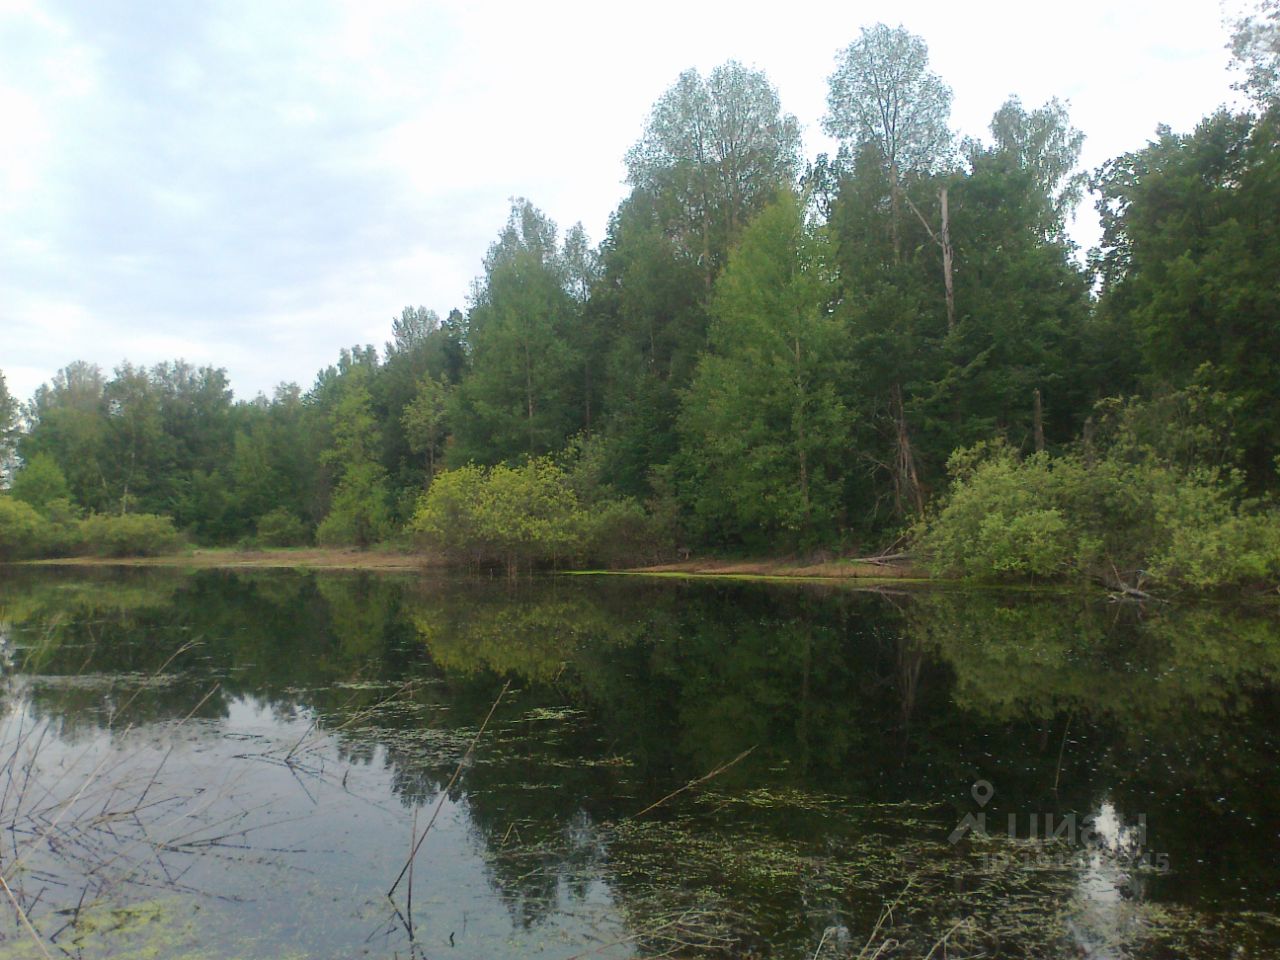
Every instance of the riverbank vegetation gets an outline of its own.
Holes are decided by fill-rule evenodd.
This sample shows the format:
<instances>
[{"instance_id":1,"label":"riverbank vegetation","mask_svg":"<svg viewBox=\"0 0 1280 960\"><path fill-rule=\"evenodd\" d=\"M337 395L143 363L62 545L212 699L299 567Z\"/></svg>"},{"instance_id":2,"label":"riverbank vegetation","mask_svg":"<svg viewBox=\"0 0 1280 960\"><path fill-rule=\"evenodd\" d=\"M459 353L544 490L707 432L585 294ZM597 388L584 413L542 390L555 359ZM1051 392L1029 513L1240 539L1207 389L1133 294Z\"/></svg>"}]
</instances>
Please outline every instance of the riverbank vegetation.
<instances>
[{"instance_id":1,"label":"riverbank vegetation","mask_svg":"<svg viewBox=\"0 0 1280 960\"><path fill-rule=\"evenodd\" d=\"M1199 589L1276 583L1280 566L1274 494L1280 487L1280 266L1276 6L1270 0L1237 27L1233 56L1246 106L1221 109L1187 133L1160 127L1147 145L1088 172L1077 169L1083 138L1059 100L1029 107L1013 96L995 110L987 139L958 138L949 125L951 90L930 69L925 41L901 28L869 27L836 57L824 127L839 145L835 154L803 158L798 126L764 73L731 61L705 74L687 70L657 101L626 161L629 191L594 247L579 225L562 231L531 202L519 198L487 254L466 310L404 309L384 347L352 346L307 389L286 383L271 396L235 401L225 371L172 362L145 369L124 363L109 376L92 364L72 362L21 406L0 387L0 418L12 489L0 497L0 550L8 557L172 549L179 535L198 545L357 546L410 541L455 561L515 568L582 563L630 565L700 553L821 559L904 551L935 572L996 579L1094 577L1125 587L1150 578ZM1067 236L1072 213L1087 193L1101 215L1102 240L1084 257Z\"/></svg>"}]
</instances>

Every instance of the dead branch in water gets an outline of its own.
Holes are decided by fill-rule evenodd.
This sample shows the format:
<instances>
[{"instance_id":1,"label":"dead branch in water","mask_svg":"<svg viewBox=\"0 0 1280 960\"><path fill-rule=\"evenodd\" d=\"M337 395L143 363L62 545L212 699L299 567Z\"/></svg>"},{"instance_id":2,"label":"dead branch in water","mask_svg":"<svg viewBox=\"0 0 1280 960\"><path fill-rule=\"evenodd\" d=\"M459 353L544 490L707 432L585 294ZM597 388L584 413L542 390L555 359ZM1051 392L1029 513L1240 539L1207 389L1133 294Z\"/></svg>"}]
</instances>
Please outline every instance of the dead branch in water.
<instances>
[{"instance_id":1,"label":"dead branch in water","mask_svg":"<svg viewBox=\"0 0 1280 960\"><path fill-rule=\"evenodd\" d=\"M387 893L387 897L391 898L411 867L419 849L429 833L441 810L448 793L460 776L466 764L473 754L476 747L498 706L510 687L512 681L508 679L499 693L479 729L446 785L441 789L438 801L430 819L419 836L398 876Z\"/></svg>"},{"instance_id":2,"label":"dead branch in water","mask_svg":"<svg viewBox=\"0 0 1280 960\"><path fill-rule=\"evenodd\" d=\"M651 804L632 816L638 818L682 793L706 782L721 774L744 759L756 749L755 744L733 759L723 764L701 777L691 781L678 789Z\"/></svg>"}]
</instances>

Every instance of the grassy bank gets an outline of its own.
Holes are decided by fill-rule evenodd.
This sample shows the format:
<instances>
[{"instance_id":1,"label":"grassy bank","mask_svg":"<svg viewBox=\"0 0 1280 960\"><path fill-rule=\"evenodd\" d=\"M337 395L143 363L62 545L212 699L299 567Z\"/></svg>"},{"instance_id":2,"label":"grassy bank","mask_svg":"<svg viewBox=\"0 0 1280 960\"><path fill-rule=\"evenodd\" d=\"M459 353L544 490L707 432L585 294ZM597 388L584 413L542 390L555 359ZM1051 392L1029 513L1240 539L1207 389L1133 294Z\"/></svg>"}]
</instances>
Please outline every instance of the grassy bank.
<instances>
[{"instance_id":1,"label":"grassy bank","mask_svg":"<svg viewBox=\"0 0 1280 960\"><path fill-rule=\"evenodd\" d=\"M435 561L423 554L392 550L360 550L344 548L321 548L306 547L256 550L243 550L232 548L210 548L163 556L114 558L87 556L26 561L24 565L43 566L151 566L196 569L221 568L271 568L412 571L435 565Z\"/></svg>"},{"instance_id":2,"label":"grassy bank","mask_svg":"<svg viewBox=\"0 0 1280 960\"><path fill-rule=\"evenodd\" d=\"M87 556L24 561L24 565L51 566L104 566L117 565L173 567L197 569L216 568L274 568L414 571L448 565L425 553L388 549L361 550L346 548L305 547L256 550L243 550L232 548L207 548L169 555L148 557L109 557ZM657 576L774 579L916 581L930 579L925 572L905 565L841 561L806 564L788 560L732 560L708 558L659 565L613 570L570 571L581 573L602 573Z\"/></svg>"},{"instance_id":3,"label":"grassy bank","mask_svg":"<svg viewBox=\"0 0 1280 960\"><path fill-rule=\"evenodd\" d=\"M733 560L709 558L602 572L657 576L734 578L739 579L883 580L901 581L921 581L930 579L927 572L904 564L872 563L861 561L833 561L817 563L800 563L790 560Z\"/></svg>"}]
</instances>

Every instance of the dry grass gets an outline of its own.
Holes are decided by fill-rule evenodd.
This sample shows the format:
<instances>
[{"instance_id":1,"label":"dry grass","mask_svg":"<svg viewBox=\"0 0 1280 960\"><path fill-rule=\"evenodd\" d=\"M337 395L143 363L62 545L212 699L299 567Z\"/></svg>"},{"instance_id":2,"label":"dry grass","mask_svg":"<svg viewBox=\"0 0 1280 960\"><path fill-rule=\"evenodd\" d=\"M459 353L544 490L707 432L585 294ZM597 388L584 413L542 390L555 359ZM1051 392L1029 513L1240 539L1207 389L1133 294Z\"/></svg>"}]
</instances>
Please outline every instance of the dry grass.
<instances>
[{"instance_id":1,"label":"dry grass","mask_svg":"<svg viewBox=\"0 0 1280 960\"><path fill-rule=\"evenodd\" d=\"M118 566L177 567L187 569L232 568L281 568L304 569L414 571L439 564L433 557L419 553L379 549L365 551L343 548L289 548L254 550L218 549L197 549L188 553L165 556L124 558L80 557L30 561L30 565L91 567L96 566Z\"/></svg>"},{"instance_id":2,"label":"dry grass","mask_svg":"<svg viewBox=\"0 0 1280 960\"><path fill-rule=\"evenodd\" d=\"M691 560L634 569L626 572L639 573L662 573L698 576L725 576L823 579L888 579L899 580L928 578L924 572L904 564L849 561L833 561L814 563L804 563L782 560L747 561L706 560Z\"/></svg>"}]
</instances>

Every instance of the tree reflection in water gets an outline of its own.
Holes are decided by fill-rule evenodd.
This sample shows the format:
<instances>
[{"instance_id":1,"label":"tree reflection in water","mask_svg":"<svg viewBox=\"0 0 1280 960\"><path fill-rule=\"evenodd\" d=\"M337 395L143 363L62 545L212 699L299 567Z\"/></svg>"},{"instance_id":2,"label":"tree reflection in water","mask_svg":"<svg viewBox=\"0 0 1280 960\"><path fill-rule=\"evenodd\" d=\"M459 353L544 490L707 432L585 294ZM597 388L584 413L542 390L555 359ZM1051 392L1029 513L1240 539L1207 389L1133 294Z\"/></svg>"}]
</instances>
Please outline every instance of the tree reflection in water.
<instances>
[{"instance_id":1,"label":"tree reflection in water","mask_svg":"<svg viewBox=\"0 0 1280 960\"><path fill-rule=\"evenodd\" d=\"M1275 614L1207 606L1153 611L1096 604L1080 597L925 592L884 596L837 587L655 582L619 578L425 582L390 576L137 572L65 575L21 570L0 586L0 626L13 652L6 701L67 745L175 724L190 715L215 736L249 713L276 726L292 775L315 776L312 800L339 810L354 795L349 777L383 784L389 821L346 828L369 857L368 875L394 877L414 808L433 806L505 679L515 681L428 846L473 857L514 930L564 956L575 936L621 941L612 951L711 953L754 949L773 956L856 955L887 903L911 886L877 936L899 939L904 955L921 955L963 916L950 948L1003 956L1057 956L1067 949L1217 957L1226 949L1274 945L1275 930L1258 917L1276 912L1276 695L1280 656ZM1011 814L1023 833L1046 816L1101 817L1100 834L1145 818L1147 851L1168 857L1169 872L1142 869L1110 852L1006 837ZM984 812L994 835L950 844L948 834L975 806L970 786L981 779L995 787ZM437 858L419 874L421 910L440 916L457 906ZM747 758L639 818L637 812L754 747ZM482 894L469 894L471 930L499 931ZM351 892L365 921L378 910L373 886ZM327 942L342 941L358 924L328 916ZM307 807L290 836L306 840ZM291 862L314 869L304 844ZM204 744L224 764L236 755Z\"/></svg>"}]
</instances>

